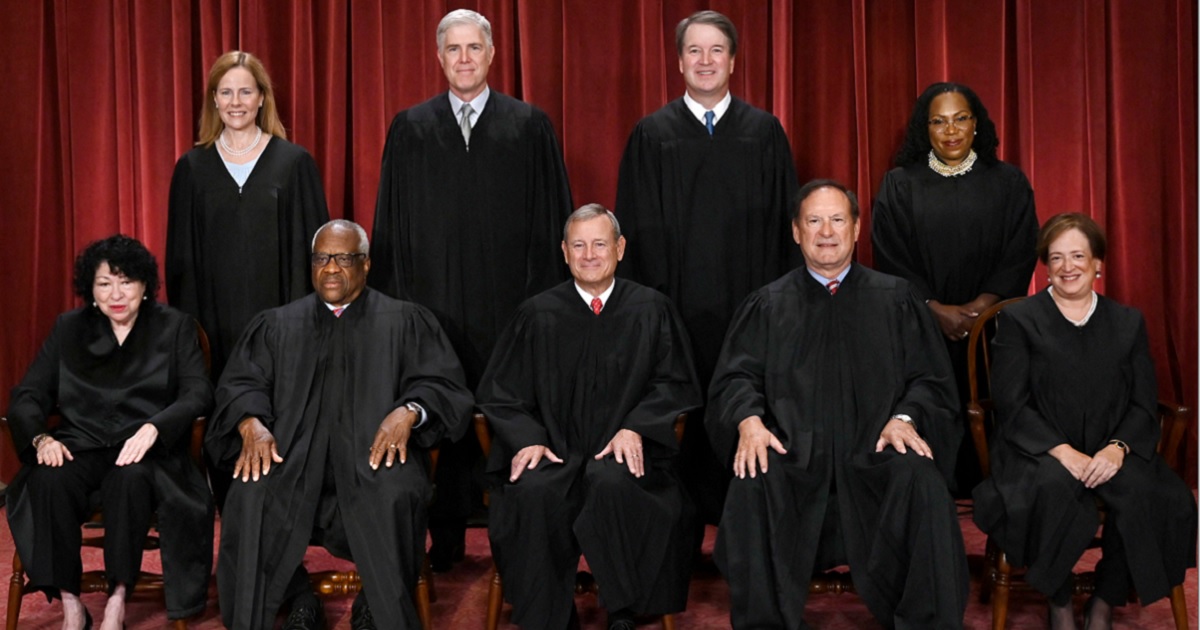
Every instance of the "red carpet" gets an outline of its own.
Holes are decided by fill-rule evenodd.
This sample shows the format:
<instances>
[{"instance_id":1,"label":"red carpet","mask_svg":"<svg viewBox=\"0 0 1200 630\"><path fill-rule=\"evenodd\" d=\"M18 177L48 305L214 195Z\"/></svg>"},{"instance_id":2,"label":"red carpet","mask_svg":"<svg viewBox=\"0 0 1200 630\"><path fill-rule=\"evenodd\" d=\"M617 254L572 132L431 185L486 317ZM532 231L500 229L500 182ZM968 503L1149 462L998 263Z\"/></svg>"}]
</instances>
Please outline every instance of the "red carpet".
<instances>
[{"instance_id":1,"label":"red carpet","mask_svg":"<svg viewBox=\"0 0 1200 630\"><path fill-rule=\"evenodd\" d=\"M468 533L466 559L450 572L436 576L435 587L438 598L433 607L435 627L453 629L482 629L492 564L485 529L470 529ZM682 629L729 628L727 587L709 558L716 530L709 527L705 543L705 561L697 569L691 585L688 610L676 616L678 627ZM855 595L824 595L810 597L807 609L807 620L813 628L836 630L879 627ZM1168 601L1162 600L1146 608L1132 604L1116 611L1114 618L1116 627L1124 629L1163 630L1174 628ZM1009 629L1043 629L1045 622L1045 601L1036 593L1015 593L1010 604ZM23 600L20 628L32 630L59 629L61 621L59 604L48 605L42 595L31 595ZM159 600L135 597L128 607L127 624L131 630L162 628L168 626ZM966 628L990 628L990 608L978 602L978 582L973 582L971 600L966 616ZM342 630L349 628L350 597L326 600L326 613L332 628ZM577 601L585 628L602 628L605 616L592 596L581 596ZM984 538L971 522L968 515L962 518L967 550L974 564L983 553ZM188 625L198 630L221 629L213 587L208 610ZM1191 627L1196 628L1197 571L1189 570L1186 585ZM306 563L312 570L343 564L320 549L311 549ZM6 520L0 519L0 557L6 565L13 551ZM84 601L94 616L103 611L104 595L84 595ZM84 564L89 568L102 564L100 551L84 550ZM157 552L146 554L145 569L154 571L159 567ZM1092 551L1083 562L1094 564L1098 552ZM658 628L658 622L648 622L643 627ZM503 618L506 622L509 610L506 605Z\"/></svg>"}]
</instances>

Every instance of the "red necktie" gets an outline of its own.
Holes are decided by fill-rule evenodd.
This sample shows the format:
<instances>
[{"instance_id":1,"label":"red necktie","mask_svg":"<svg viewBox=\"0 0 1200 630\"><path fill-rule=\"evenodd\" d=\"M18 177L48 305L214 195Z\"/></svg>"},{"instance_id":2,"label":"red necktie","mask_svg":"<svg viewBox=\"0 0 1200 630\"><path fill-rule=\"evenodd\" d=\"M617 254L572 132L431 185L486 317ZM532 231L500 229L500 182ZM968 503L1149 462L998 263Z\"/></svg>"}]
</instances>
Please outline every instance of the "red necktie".
<instances>
[{"instance_id":1,"label":"red necktie","mask_svg":"<svg viewBox=\"0 0 1200 630\"><path fill-rule=\"evenodd\" d=\"M338 307L333 310L333 314L334 314L336 318L337 316L339 319L346 307L344 306L342 307Z\"/></svg>"},{"instance_id":2,"label":"red necktie","mask_svg":"<svg viewBox=\"0 0 1200 630\"><path fill-rule=\"evenodd\" d=\"M835 295L838 289L840 283L837 279L827 282L826 286L829 291L830 295Z\"/></svg>"},{"instance_id":3,"label":"red necktie","mask_svg":"<svg viewBox=\"0 0 1200 630\"><path fill-rule=\"evenodd\" d=\"M591 302L591 307L595 315L599 315L601 311L603 306L602 302L599 297L594 297Z\"/></svg>"}]
</instances>

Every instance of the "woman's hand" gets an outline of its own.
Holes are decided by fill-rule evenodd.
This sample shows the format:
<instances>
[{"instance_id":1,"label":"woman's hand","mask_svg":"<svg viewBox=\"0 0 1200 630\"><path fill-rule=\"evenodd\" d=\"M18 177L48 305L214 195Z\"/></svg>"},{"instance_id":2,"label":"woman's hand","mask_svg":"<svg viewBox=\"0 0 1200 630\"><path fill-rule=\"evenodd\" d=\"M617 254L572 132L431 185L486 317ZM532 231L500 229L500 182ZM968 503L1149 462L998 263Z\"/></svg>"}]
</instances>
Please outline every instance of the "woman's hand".
<instances>
[{"instance_id":1,"label":"woman's hand","mask_svg":"<svg viewBox=\"0 0 1200 630\"><path fill-rule=\"evenodd\" d=\"M146 453L155 444L158 434L158 430L154 425L147 423L142 425L134 435L127 439L115 463L118 467L140 462Z\"/></svg>"},{"instance_id":2,"label":"woman's hand","mask_svg":"<svg viewBox=\"0 0 1200 630\"><path fill-rule=\"evenodd\" d=\"M1109 481L1122 467L1125 455L1124 450L1115 444L1109 444L1094 455L1080 479L1088 489L1095 488Z\"/></svg>"},{"instance_id":3,"label":"woman's hand","mask_svg":"<svg viewBox=\"0 0 1200 630\"><path fill-rule=\"evenodd\" d=\"M927 304L931 310L944 336L953 341L962 340L966 338L978 315L976 311L972 310L969 305L946 305L931 299Z\"/></svg>"},{"instance_id":4,"label":"woman's hand","mask_svg":"<svg viewBox=\"0 0 1200 630\"><path fill-rule=\"evenodd\" d=\"M1063 443L1049 450L1048 453L1062 464L1073 477L1078 480L1083 481L1084 475L1092 461L1092 458L1076 450L1067 444Z\"/></svg>"},{"instance_id":5,"label":"woman's hand","mask_svg":"<svg viewBox=\"0 0 1200 630\"><path fill-rule=\"evenodd\" d=\"M63 465L65 460L69 460L73 461L73 456L67 447L62 443L51 437L49 437L41 441L37 449L37 460L38 464L54 467L59 467Z\"/></svg>"}]
</instances>

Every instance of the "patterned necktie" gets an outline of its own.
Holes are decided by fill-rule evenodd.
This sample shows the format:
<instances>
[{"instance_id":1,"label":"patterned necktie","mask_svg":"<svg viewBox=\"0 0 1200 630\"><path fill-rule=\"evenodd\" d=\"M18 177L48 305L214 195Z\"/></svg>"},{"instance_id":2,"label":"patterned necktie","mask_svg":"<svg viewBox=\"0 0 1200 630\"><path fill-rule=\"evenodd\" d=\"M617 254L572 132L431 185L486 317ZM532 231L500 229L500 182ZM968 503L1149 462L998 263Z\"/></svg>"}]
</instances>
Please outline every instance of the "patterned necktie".
<instances>
[{"instance_id":1,"label":"patterned necktie","mask_svg":"<svg viewBox=\"0 0 1200 630\"><path fill-rule=\"evenodd\" d=\"M340 318L346 307L342 306L343 307L338 307L333 310L333 315L334 313L335 317Z\"/></svg>"},{"instance_id":2,"label":"patterned necktie","mask_svg":"<svg viewBox=\"0 0 1200 630\"><path fill-rule=\"evenodd\" d=\"M840 283L837 279L827 282L826 286L829 291L830 295L836 295Z\"/></svg>"},{"instance_id":3,"label":"patterned necktie","mask_svg":"<svg viewBox=\"0 0 1200 630\"><path fill-rule=\"evenodd\" d=\"M704 115L706 128L710 136L712 136L714 132L714 125L715 113L712 111L706 111Z\"/></svg>"},{"instance_id":4,"label":"patterned necktie","mask_svg":"<svg viewBox=\"0 0 1200 630\"><path fill-rule=\"evenodd\" d=\"M470 116L474 111L469 103L464 103L460 111L460 126L464 141L469 150L470 135L472 130L470 122Z\"/></svg>"},{"instance_id":5,"label":"patterned necktie","mask_svg":"<svg viewBox=\"0 0 1200 630\"><path fill-rule=\"evenodd\" d=\"M602 301L598 297L594 297L591 302L591 307L595 315L599 315L603 307Z\"/></svg>"}]
</instances>

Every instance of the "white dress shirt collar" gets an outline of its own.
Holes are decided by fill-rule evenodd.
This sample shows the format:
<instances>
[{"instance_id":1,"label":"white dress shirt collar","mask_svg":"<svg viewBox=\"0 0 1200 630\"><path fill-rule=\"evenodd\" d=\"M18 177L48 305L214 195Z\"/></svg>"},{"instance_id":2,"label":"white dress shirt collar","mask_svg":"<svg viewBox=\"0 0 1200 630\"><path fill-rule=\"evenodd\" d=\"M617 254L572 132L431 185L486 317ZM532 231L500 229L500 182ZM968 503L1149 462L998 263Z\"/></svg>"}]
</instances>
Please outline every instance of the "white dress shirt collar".
<instances>
[{"instance_id":1,"label":"white dress shirt collar","mask_svg":"<svg viewBox=\"0 0 1200 630\"><path fill-rule=\"evenodd\" d=\"M473 111L470 119L470 123L473 128L479 116L485 107L490 95L490 87L485 86L484 90L475 98L469 102ZM448 91L452 114L458 121L464 101L455 95L453 91Z\"/></svg>"},{"instance_id":2,"label":"white dress shirt collar","mask_svg":"<svg viewBox=\"0 0 1200 630\"><path fill-rule=\"evenodd\" d=\"M598 297L601 301L602 307L606 305L615 287L615 276L612 282L607 289L597 296L594 296L585 290L576 282L574 285L578 293L590 309L593 297Z\"/></svg>"},{"instance_id":3,"label":"white dress shirt collar","mask_svg":"<svg viewBox=\"0 0 1200 630\"><path fill-rule=\"evenodd\" d=\"M706 108L694 99L685 91L683 98L685 104L697 119L703 124ZM714 126L720 121L724 114L728 109L732 101L731 93L727 91L722 100L716 104L712 110L714 113Z\"/></svg>"}]
</instances>

